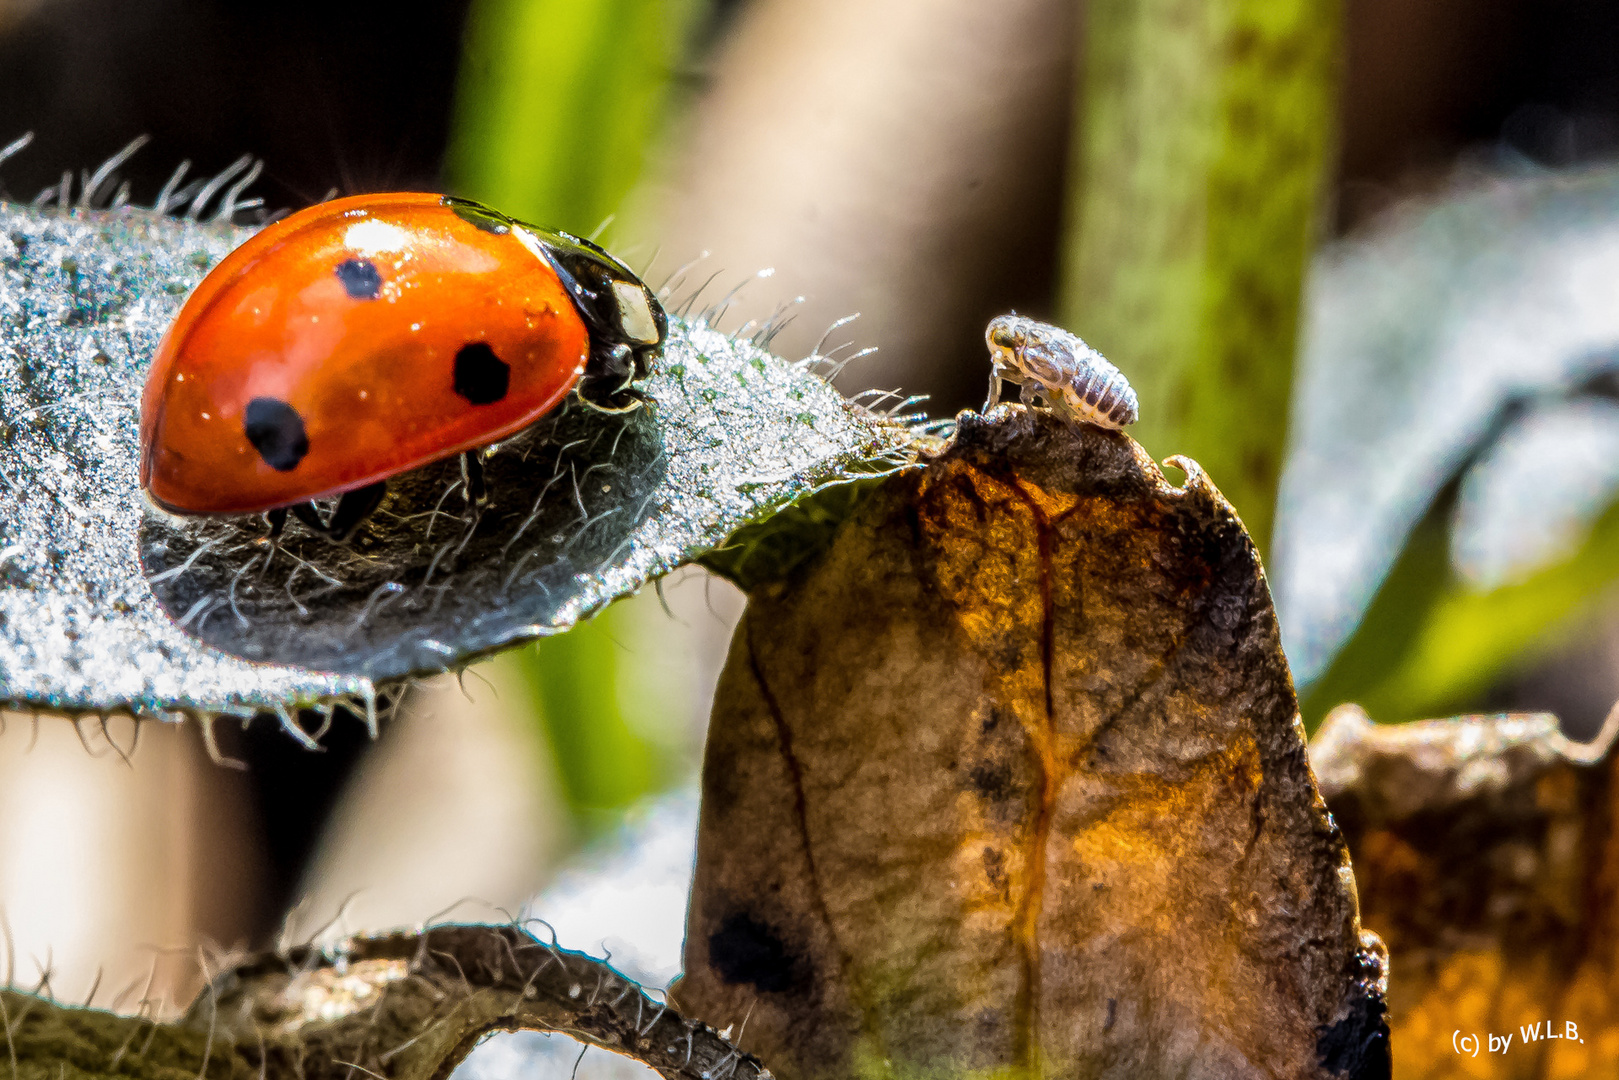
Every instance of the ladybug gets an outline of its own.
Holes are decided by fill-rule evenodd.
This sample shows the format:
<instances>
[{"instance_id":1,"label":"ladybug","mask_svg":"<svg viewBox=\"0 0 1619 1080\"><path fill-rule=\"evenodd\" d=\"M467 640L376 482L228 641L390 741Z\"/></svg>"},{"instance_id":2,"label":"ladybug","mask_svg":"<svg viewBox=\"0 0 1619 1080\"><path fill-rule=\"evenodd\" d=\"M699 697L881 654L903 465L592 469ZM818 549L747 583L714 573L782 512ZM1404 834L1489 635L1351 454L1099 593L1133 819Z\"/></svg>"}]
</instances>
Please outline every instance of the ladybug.
<instances>
[{"instance_id":1,"label":"ladybug","mask_svg":"<svg viewBox=\"0 0 1619 1080\"><path fill-rule=\"evenodd\" d=\"M189 297L158 347L144 390L141 412L141 483L154 502L169 512L193 515L267 513L275 537L290 511L315 530L342 541L381 503L389 478L441 459L462 454L468 499L484 498L480 448L510 436L551 411L575 388L584 403L608 412L628 411L648 401L633 384L647 375L666 338L667 316L652 291L622 263L589 241L525 224L475 202L436 194L398 193L355 196L319 204L266 227L222 260ZM324 522L312 502L342 496Z\"/></svg>"}]
</instances>

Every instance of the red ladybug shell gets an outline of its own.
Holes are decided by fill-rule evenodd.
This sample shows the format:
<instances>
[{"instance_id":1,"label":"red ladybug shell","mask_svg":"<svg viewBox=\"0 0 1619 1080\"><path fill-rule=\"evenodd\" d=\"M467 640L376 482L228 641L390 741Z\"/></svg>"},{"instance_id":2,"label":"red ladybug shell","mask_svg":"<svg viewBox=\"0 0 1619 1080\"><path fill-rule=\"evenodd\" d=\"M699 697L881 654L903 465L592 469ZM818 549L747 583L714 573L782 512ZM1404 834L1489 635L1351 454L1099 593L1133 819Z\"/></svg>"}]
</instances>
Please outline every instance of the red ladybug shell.
<instances>
[{"instance_id":1,"label":"red ladybug shell","mask_svg":"<svg viewBox=\"0 0 1619 1080\"><path fill-rule=\"evenodd\" d=\"M251 513L346 492L514 434L557 406L582 375L592 348L586 323L531 232L520 226L494 233L432 193L349 197L311 207L261 231L224 259L189 298L157 350L143 396L141 481L155 501L170 510L198 514Z\"/></svg>"}]
</instances>

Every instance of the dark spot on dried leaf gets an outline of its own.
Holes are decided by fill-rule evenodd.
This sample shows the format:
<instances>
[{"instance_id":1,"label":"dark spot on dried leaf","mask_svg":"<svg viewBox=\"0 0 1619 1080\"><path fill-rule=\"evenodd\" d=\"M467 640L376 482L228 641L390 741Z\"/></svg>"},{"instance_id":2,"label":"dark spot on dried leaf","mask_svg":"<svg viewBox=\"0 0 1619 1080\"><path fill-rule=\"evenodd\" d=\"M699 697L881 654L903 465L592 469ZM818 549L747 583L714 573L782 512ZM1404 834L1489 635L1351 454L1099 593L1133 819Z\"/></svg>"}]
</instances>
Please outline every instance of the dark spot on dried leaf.
<instances>
[{"instance_id":1,"label":"dark spot on dried leaf","mask_svg":"<svg viewBox=\"0 0 1619 1080\"><path fill-rule=\"evenodd\" d=\"M800 973L801 962L776 929L745 911L738 911L724 918L709 937L708 953L716 970L727 983L749 985L763 993L783 992L800 987L804 981Z\"/></svg>"},{"instance_id":2,"label":"dark spot on dried leaf","mask_svg":"<svg viewBox=\"0 0 1619 1080\"><path fill-rule=\"evenodd\" d=\"M1386 1016L1387 1009L1382 997L1365 997L1350 1014L1322 1031L1316 1047L1322 1065L1335 1077L1342 1077L1346 1080L1388 1080L1392 1071L1389 1027Z\"/></svg>"},{"instance_id":3,"label":"dark spot on dried leaf","mask_svg":"<svg viewBox=\"0 0 1619 1080\"><path fill-rule=\"evenodd\" d=\"M1003 762L983 763L974 766L968 773L968 778L976 792L987 800L998 801L1006 799L1013 793L1011 767Z\"/></svg>"}]
</instances>

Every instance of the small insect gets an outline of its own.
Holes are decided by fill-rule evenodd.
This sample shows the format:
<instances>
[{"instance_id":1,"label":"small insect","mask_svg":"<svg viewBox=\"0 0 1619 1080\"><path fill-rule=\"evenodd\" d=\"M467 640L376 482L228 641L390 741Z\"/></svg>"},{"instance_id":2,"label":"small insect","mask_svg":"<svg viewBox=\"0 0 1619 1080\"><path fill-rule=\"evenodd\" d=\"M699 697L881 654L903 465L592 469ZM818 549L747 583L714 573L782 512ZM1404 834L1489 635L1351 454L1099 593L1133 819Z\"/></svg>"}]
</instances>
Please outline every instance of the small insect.
<instances>
[{"instance_id":1,"label":"small insect","mask_svg":"<svg viewBox=\"0 0 1619 1080\"><path fill-rule=\"evenodd\" d=\"M667 317L651 290L618 260L585 239L524 224L474 202L432 194L359 195L314 206L267 227L221 261L190 296L157 350L145 387L141 415L141 483L159 507L195 516L267 512L272 535L278 534L289 511L331 539L344 540L381 501L389 478L441 459L462 455L466 495L475 502L485 497L480 449L525 428L558 406L570 391L600 411L628 411L648 400L633 384L647 375L666 338ZM312 501L341 495L329 519L322 520Z\"/></svg>"},{"instance_id":2,"label":"small insect","mask_svg":"<svg viewBox=\"0 0 1619 1080\"><path fill-rule=\"evenodd\" d=\"M1002 315L991 320L986 330L986 339L993 364L985 412L1000 400L1003 380L1019 384L1021 401L1028 403L1043 395L1052 411L1068 419L1115 430L1138 420L1138 400L1123 373L1078 337L1058 327L1017 315Z\"/></svg>"}]
</instances>

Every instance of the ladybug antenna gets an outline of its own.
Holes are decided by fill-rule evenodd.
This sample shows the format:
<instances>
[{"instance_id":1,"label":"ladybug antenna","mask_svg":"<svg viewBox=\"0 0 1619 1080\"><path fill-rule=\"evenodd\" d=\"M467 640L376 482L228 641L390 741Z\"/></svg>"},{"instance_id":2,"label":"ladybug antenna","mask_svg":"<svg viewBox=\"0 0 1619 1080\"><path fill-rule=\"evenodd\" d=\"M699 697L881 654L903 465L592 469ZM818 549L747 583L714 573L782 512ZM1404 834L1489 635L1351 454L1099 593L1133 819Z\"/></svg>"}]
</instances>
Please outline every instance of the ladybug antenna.
<instances>
[{"instance_id":1,"label":"ladybug antenna","mask_svg":"<svg viewBox=\"0 0 1619 1080\"><path fill-rule=\"evenodd\" d=\"M92 208L113 173L130 158L150 141L150 137L143 134L133 139L119 151L105 161L92 173L81 173L81 192L76 206L82 208Z\"/></svg>"}]
</instances>

